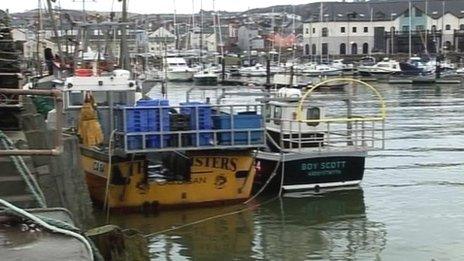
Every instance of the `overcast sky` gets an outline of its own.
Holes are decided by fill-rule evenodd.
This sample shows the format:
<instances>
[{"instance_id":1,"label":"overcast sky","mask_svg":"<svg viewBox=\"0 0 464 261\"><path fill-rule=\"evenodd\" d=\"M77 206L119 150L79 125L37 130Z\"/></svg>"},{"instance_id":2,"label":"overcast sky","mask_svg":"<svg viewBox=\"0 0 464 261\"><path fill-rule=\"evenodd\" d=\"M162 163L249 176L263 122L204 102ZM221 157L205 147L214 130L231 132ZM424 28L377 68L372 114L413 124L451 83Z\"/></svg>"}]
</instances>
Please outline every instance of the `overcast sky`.
<instances>
[{"instance_id":1,"label":"overcast sky","mask_svg":"<svg viewBox=\"0 0 464 261\"><path fill-rule=\"evenodd\" d=\"M177 13L192 13L192 0L128 0L128 12L145 13L173 13L175 5ZM316 1L314 0L215 0L215 5L216 9L230 11L244 11L250 8L265 7L273 5L292 4L304 4ZM8 9L12 12L21 12L27 10L35 9L38 5L38 0L0 0L0 9ZM86 10L109 11L113 8L114 12L121 10L121 3L116 0L85 0L85 6ZM82 10L83 0L56 0L56 4L60 4L63 9L78 9ZM213 10L213 0L194 0L195 8L196 13L200 8L200 3L203 2L203 9L208 10ZM46 0L42 0L42 5L45 6Z\"/></svg>"}]
</instances>

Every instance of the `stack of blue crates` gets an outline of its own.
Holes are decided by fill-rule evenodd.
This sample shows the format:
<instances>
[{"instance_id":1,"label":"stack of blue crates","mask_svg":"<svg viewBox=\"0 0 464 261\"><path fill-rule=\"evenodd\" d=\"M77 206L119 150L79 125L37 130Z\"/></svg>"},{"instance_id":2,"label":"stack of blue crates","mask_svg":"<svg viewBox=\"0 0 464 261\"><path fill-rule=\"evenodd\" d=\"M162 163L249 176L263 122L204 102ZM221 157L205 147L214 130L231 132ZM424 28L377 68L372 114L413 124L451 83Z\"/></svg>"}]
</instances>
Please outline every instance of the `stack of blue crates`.
<instances>
[{"instance_id":1,"label":"stack of blue crates","mask_svg":"<svg viewBox=\"0 0 464 261\"><path fill-rule=\"evenodd\" d=\"M125 121L126 125L125 133L151 132L170 131L169 108L161 108L164 106L169 106L169 101L163 99L161 100L139 100L136 107L124 107L116 110L116 125L119 130L122 130L123 116L122 114L125 109L126 113ZM154 134L152 135L146 135L144 141L142 135L133 135L127 136L128 150L143 149L143 142L145 142L145 148L161 148L161 134ZM163 147L167 147L169 143L169 135L163 135Z\"/></svg>"},{"instance_id":2,"label":"stack of blue crates","mask_svg":"<svg viewBox=\"0 0 464 261\"><path fill-rule=\"evenodd\" d=\"M186 102L184 103L180 103L180 113L186 115L190 115L190 130L211 130L213 126L212 119L212 109L211 105L199 102ZM213 138L213 133L212 132L208 133L200 133L198 136L199 139L198 142L200 146L208 146L212 144ZM197 135L192 133L191 138L191 142L195 147L197 143Z\"/></svg>"},{"instance_id":3,"label":"stack of blue crates","mask_svg":"<svg viewBox=\"0 0 464 261\"><path fill-rule=\"evenodd\" d=\"M244 129L259 129L263 128L262 116L253 113L241 113L234 115L233 120L233 130L231 124L232 118L230 114L225 114L217 115L213 116L214 129L225 130L225 131L218 134L218 140L219 144L224 145L232 145L232 133L234 137L234 145L244 145L248 143L248 132ZM255 130L250 132L249 143L252 144L263 144L263 130ZM237 131L241 129L245 131L239 131Z\"/></svg>"}]
</instances>

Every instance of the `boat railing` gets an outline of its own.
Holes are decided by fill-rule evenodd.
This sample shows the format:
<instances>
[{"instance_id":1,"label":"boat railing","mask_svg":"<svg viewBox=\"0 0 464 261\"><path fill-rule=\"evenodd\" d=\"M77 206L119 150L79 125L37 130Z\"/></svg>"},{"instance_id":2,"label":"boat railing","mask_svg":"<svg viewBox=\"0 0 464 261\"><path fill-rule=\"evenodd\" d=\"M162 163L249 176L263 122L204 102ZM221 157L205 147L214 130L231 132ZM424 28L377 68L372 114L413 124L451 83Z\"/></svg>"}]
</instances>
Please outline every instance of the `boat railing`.
<instances>
[{"instance_id":1,"label":"boat railing","mask_svg":"<svg viewBox=\"0 0 464 261\"><path fill-rule=\"evenodd\" d=\"M280 119L281 122L278 141L280 149L284 150L301 151L307 150L308 148L320 150L338 150L350 148L352 149L369 150L384 149L385 145L385 119L380 117L353 117L347 118L310 120L301 121L293 120L286 120ZM308 131L308 125L317 126L313 131Z\"/></svg>"},{"instance_id":2,"label":"boat railing","mask_svg":"<svg viewBox=\"0 0 464 261\"><path fill-rule=\"evenodd\" d=\"M198 103L193 102L176 106L141 106L116 108L114 124L115 128L115 144L116 152L124 154L133 153L142 153L174 151L256 148L265 146L265 133L264 120L262 115L263 109L261 104L229 104L217 105ZM145 117L133 118L137 114L145 114Z\"/></svg>"}]
</instances>

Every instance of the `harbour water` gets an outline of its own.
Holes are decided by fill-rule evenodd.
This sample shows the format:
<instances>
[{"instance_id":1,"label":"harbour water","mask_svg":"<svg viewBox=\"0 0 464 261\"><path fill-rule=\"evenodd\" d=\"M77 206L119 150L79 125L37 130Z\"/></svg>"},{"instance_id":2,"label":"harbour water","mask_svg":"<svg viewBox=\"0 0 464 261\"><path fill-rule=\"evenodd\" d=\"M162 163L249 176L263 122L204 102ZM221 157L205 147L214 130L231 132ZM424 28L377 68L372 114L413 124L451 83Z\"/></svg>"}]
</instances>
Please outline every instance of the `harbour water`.
<instances>
[{"instance_id":1,"label":"harbour water","mask_svg":"<svg viewBox=\"0 0 464 261\"><path fill-rule=\"evenodd\" d=\"M459 85L423 86L374 84L386 99L388 112L386 150L369 152L364 179L360 188L316 193L291 194L281 198L262 198L257 201L260 205L242 212L204 221L169 231L165 230L239 209L245 206L234 206L165 211L154 215L112 215L111 222L124 227L136 228L147 234L163 231L150 237L150 252L153 260L244 260L255 259L278 260L464 260L464 144L464 88ZM183 100L190 84L169 84L169 95L172 100ZM155 97L160 90L155 88L151 93Z\"/></svg>"}]
</instances>

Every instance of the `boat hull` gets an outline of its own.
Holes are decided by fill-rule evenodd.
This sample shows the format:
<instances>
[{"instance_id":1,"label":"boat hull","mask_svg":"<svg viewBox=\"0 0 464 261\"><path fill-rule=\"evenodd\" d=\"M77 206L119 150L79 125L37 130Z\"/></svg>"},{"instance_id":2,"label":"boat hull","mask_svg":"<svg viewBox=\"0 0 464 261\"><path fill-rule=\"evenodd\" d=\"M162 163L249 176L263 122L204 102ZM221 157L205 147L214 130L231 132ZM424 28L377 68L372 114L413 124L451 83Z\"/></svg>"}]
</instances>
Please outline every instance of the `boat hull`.
<instances>
[{"instance_id":1,"label":"boat hull","mask_svg":"<svg viewBox=\"0 0 464 261\"><path fill-rule=\"evenodd\" d=\"M192 81L194 73L195 72L189 71L168 71L167 74L167 79L170 81Z\"/></svg>"},{"instance_id":2,"label":"boat hull","mask_svg":"<svg viewBox=\"0 0 464 261\"><path fill-rule=\"evenodd\" d=\"M250 151L233 151L229 152L207 151L188 154L192 162L188 177L181 179L160 179L148 177L147 168L148 162L143 158L134 159L128 158L117 158L112 165L112 177L109 188L108 199L109 208L129 211L140 211L148 208L152 209L181 207L189 205L200 206L220 204L243 201L250 197L253 182L255 174L254 160ZM90 194L93 201L98 204L102 204L105 200L105 194L109 164L105 156L91 151L82 152L82 161ZM173 177L181 175L179 173L174 173Z\"/></svg>"},{"instance_id":3,"label":"boat hull","mask_svg":"<svg viewBox=\"0 0 464 261\"><path fill-rule=\"evenodd\" d=\"M216 76L203 76L199 77L194 77L194 81L195 85L199 85L203 86L207 85L208 86L214 86L218 84L218 77Z\"/></svg>"},{"instance_id":4,"label":"boat hull","mask_svg":"<svg viewBox=\"0 0 464 261\"><path fill-rule=\"evenodd\" d=\"M282 154L275 152L259 152L257 158L257 166L259 166L255 183L255 189L258 189L264 185L271 176L274 171L276 171L275 175L270 182L266 191L271 192L278 192L281 184L284 191L289 191L308 190L331 187L349 186L358 185L362 180L364 173L366 152L352 152L326 153L322 152L302 153L297 153L289 152Z\"/></svg>"}]
</instances>

